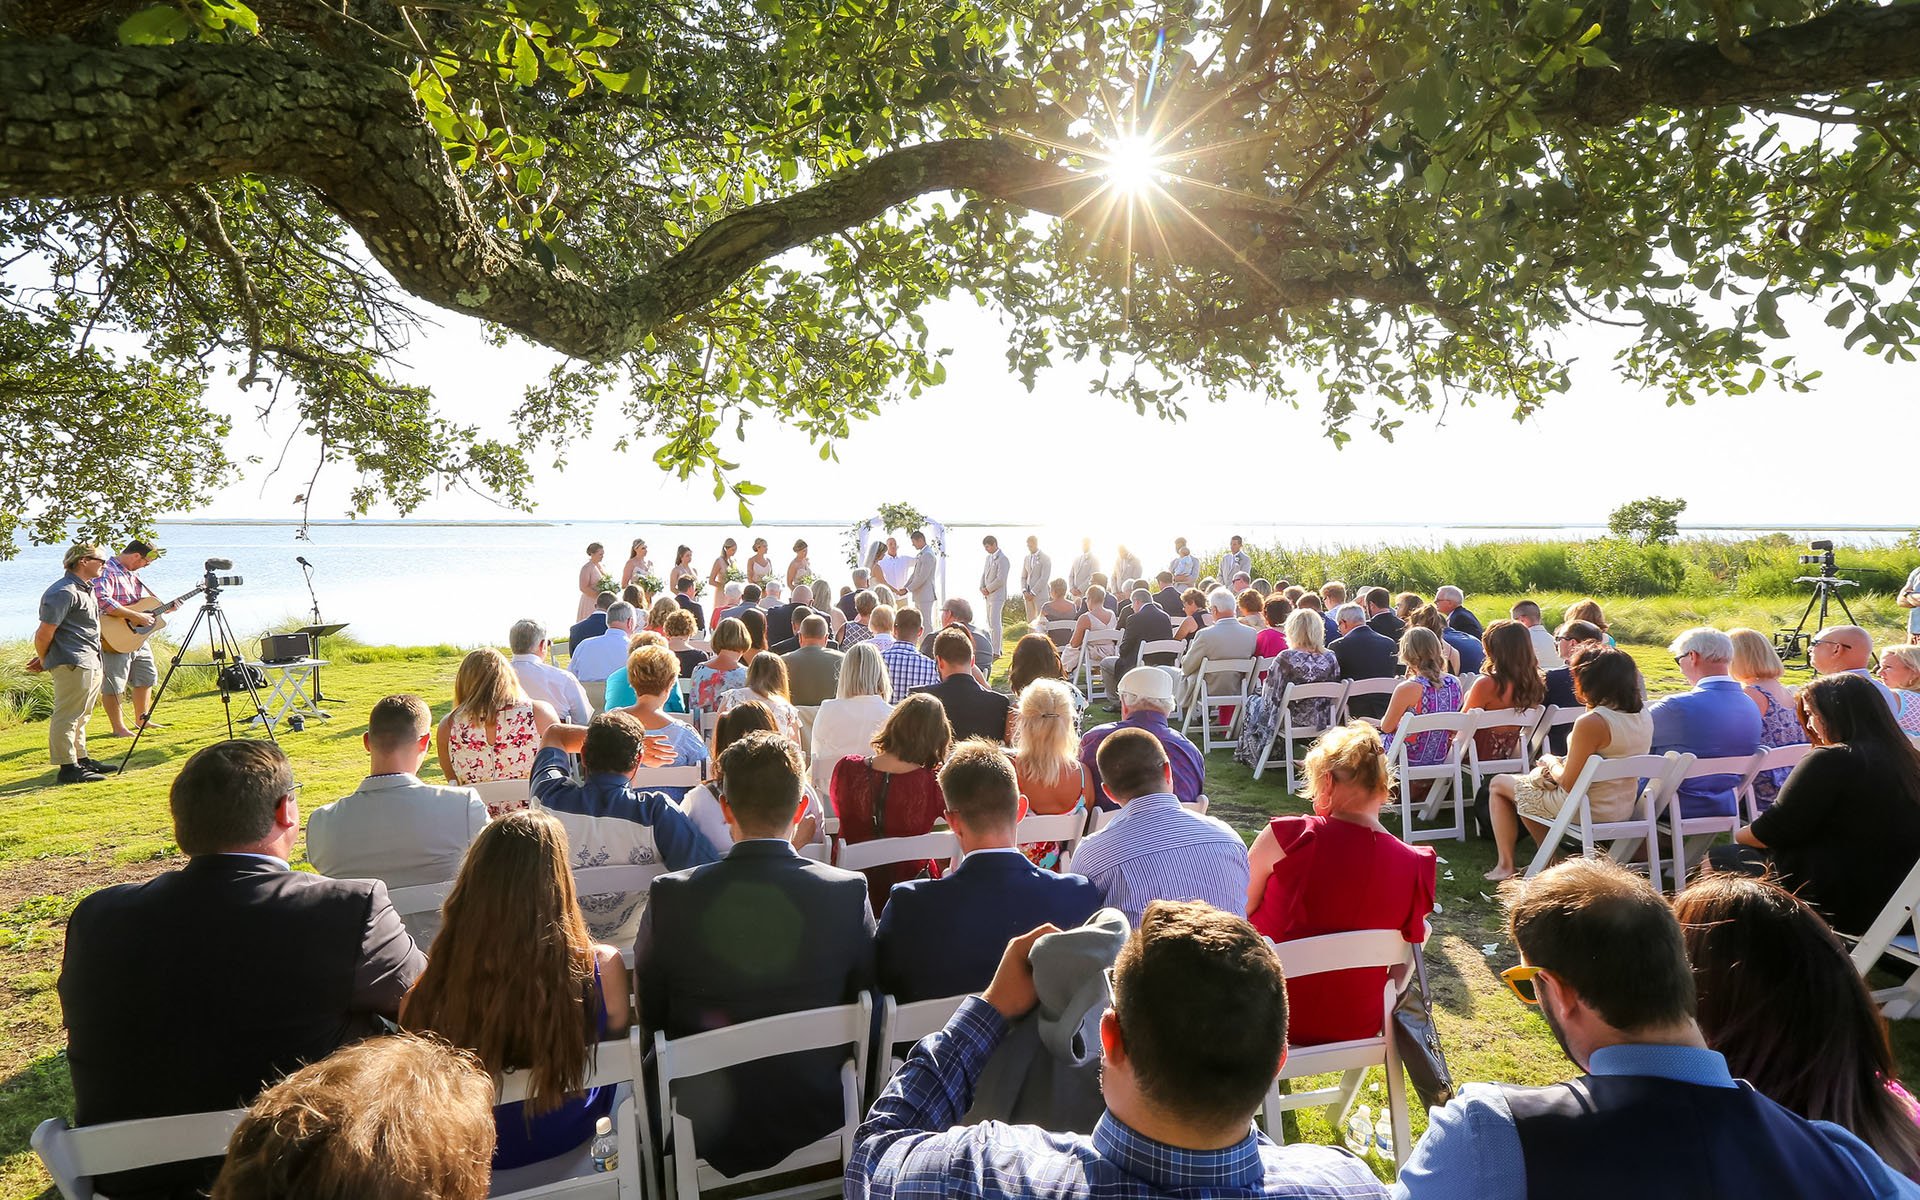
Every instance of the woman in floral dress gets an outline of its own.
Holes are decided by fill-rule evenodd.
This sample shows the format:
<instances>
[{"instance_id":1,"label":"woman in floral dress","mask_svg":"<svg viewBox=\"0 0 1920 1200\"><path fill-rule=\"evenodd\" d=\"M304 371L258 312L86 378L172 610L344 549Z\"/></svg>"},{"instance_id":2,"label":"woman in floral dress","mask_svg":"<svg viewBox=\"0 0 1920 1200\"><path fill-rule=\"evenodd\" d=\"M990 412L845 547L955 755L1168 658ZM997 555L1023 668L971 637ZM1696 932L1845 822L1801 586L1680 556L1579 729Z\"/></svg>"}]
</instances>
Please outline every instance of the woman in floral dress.
<instances>
[{"instance_id":1,"label":"woman in floral dress","mask_svg":"<svg viewBox=\"0 0 1920 1200\"><path fill-rule=\"evenodd\" d=\"M1338 658L1325 647L1325 627L1318 613L1308 609L1295 609L1286 619L1285 634L1288 648L1279 653L1261 688L1250 700L1235 754L1236 760L1248 766L1256 766L1263 749L1281 723L1280 702L1288 685L1333 682L1340 677ZM1335 702L1331 697L1292 701L1292 716L1295 727L1318 728L1331 724Z\"/></svg>"},{"instance_id":2,"label":"woman in floral dress","mask_svg":"<svg viewBox=\"0 0 1920 1200\"><path fill-rule=\"evenodd\" d=\"M529 778L533 762L547 729L559 720L551 705L526 696L508 660L495 649L485 648L469 652L457 672L453 688L453 709L436 730L436 746L441 769L449 782L462 785ZM491 816L528 807L525 797L512 802L488 805Z\"/></svg>"}]
</instances>

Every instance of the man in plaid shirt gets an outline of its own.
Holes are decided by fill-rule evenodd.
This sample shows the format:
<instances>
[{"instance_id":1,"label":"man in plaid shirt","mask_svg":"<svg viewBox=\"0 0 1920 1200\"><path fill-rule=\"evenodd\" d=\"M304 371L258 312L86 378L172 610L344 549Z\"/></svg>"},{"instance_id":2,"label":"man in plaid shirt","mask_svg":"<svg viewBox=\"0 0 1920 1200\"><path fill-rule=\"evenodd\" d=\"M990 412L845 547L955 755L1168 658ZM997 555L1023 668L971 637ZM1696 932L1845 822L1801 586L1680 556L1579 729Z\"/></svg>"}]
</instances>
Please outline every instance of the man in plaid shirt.
<instances>
[{"instance_id":1,"label":"man in plaid shirt","mask_svg":"<svg viewBox=\"0 0 1920 1200\"><path fill-rule=\"evenodd\" d=\"M157 683L157 669L149 648L144 644L130 653L115 653L102 647L101 702L116 738L133 736L122 717L121 694L131 692L135 724L146 724L153 686ZM101 573L91 584L102 620L125 619L138 627L152 623L152 615L128 607L152 592L135 573L159 558L162 551L138 539L129 542L122 553L108 560Z\"/></svg>"},{"instance_id":2,"label":"man in plaid shirt","mask_svg":"<svg viewBox=\"0 0 1920 1200\"><path fill-rule=\"evenodd\" d=\"M934 660L919 652L917 647L922 629L922 615L917 609L903 607L893 617L894 639L881 650L881 658L886 666L891 684L890 702L898 705L915 687L928 686L939 683L938 667Z\"/></svg>"}]
</instances>

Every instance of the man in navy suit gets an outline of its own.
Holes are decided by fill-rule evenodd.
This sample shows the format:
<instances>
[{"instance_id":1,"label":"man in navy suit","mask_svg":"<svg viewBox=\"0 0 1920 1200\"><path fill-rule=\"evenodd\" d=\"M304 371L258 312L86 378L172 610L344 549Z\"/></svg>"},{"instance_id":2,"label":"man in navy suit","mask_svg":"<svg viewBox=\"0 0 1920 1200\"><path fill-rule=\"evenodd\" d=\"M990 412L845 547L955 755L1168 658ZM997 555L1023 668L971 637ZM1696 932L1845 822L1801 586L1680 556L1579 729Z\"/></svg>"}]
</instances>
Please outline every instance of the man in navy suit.
<instances>
[{"instance_id":1,"label":"man in navy suit","mask_svg":"<svg viewBox=\"0 0 1920 1200\"><path fill-rule=\"evenodd\" d=\"M934 656L941 678L941 683L913 688L911 692L931 695L940 701L957 738L984 737L997 743L1005 741L1009 707L1009 697L986 687L976 678L975 643L967 632L955 625L940 631L934 642Z\"/></svg>"},{"instance_id":2,"label":"man in navy suit","mask_svg":"<svg viewBox=\"0 0 1920 1200\"><path fill-rule=\"evenodd\" d=\"M1398 661L1398 643L1366 625L1364 608L1357 604L1344 604L1334 613L1341 635L1327 647L1337 656L1342 680L1358 680L1396 677L1403 673ZM1380 718L1384 717L1390 697L1386 694L1357 697L1348 706L1350 716Z\"/></svg>"},{"instance_id":3,"label":"man in navy suit","mask_svg":"<svg viewBox=\"0 0 1920 1200\"><path fill-rule=\"evenodd\" d=\"M634 947L639 1014L645 1026L675 1038L772 1016L853 1002L873 984L873 924L866 877L800 858L787 839L805 807L801 786L806 773L797 746L772 732L752 732L726 749L719 764L727 784L719 804L735 843L725 859L654 879ZM839 1127L842 1117L839 1050L805 1052L716 1072L675 1084L679 1110L693 1122L698 1154L725 1176L763 1169Z\"/></svg>"},{"instance_id":4,"label":"man in navy suit","mask_svg":"<svg viewBox=\"0 0 1920 1200\"><path fill-rule=\"evenodd\" d=\"M1021 797L1013 765L997 744L970 738L956 747L939 774L948 822L965 856L958 868L941 878L903 882L893 886L876 938L876 970L882 990L902 1003L979 992L990 982L1008 941L1047 922L1065 930L1082 924L1101 906L1101 890L1081 876L1055 873L1033 866L1015 844Z\"/></svg>"},{"instance_id":5,"label":"man in navy suit","mask_svg":"<svg viewBox=\"0 0 1920 1200\"><path fill-rule=\"evenodd\" d=\"M607 632L607 612L619 596L609 592L602 592L595 598L595 612L570 627L567 647L570 662L575 650L587 641Z\"/></svg>"}]
</instances>

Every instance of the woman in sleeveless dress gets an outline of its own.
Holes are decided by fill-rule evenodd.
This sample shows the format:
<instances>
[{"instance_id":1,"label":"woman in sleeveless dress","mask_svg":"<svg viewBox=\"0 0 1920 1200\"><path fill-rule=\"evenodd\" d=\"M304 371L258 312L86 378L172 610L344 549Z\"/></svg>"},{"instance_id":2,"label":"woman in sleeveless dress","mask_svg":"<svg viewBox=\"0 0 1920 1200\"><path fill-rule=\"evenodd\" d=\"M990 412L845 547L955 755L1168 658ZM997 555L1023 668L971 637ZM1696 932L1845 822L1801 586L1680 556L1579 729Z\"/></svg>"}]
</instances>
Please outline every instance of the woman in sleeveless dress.
<instances>
[{"instance_id":1,"label":"woman in sleeveless dress","mask_svg":"<svg viewBox=\"0 0 1920 1200\"><path fill-rule=\"evenodd\" d=\"M1408 678L1394 689L1381 725L1387 750L1391 752L1400 723L1408 716L1460 712L1462 696L1458 678L1444 672L1444 644L1432 631L1419 626L1406 629L1401 638L1399 661L1408 668ZM1407 766L1429 766L1447 759L1454 735L1445 730L1432 730L1414 734L1406 748Z\"/></svg>"},{"instance_id":2,"label":"woman in sleeveless dress","mask_svg":"<svg viewBox=\"0 0 1920 1200\"><path fill-rule=\"evenodd\" d=\"M443 773L450 783L465 784L529 778L533 762L547 729L558 721L557 713L547 702L529 700L510 664L497 650L485 648L469 652L458 670L453 687L453 709L436 730L436 748ZM496 806L489 803L490 815L527 807L525 798Z\"/></svg>"},{"instance_id":3,"label":"woman in sleeveless dress","mask_svg":"<svg viewBox=\"0 0 1920 1200\"><path fill-rule=\"evenodd\" d=\"M789 596L793 588L814 578L813 571L810 561L808 546L806 540L796 540L792 547L794 555L786 570L786 578Z\"/></svg>"},{"instance_id":4,"label":"woman in sleeveless dress","mask_svg":"<svg viewBox=\"0 0 1920 1200\"><path fill-rule=\"evenodd\" d=\"M653 565L647 555L648 546L644 539L636 538L631 542L629 558L624 565L620 582L623 588L634 583L637 577L653 575Z\"/></svg>"},{"instance_id":5,"label":"woman in sleeveless dress","mask_svg":"<svg viewBox=\"0 0 1920 1200\"><path fill-rule=\"evenodd\" d=\"M1512 620L1496 620L1486 627L1484 639L1486 654L1481 677L1475 681L1464 702L1463 711L1529 710L1545 704L1546 679L1538 664L1528 628ZM1481 760L1503 760L1519 758L1520 729L1512 725L1475 732L1476 752Z\"/></svg>"},{"instance_id":6,"label":"woman in sleeveless dress","mask_svg":"<svg viewBox=\"0 0 1920 1200\"><path fill-rule=\"evenodd\" d=\"M723 596L730 572L734 569L734 558L737 552L737 543L733 538L727 538L723 543L720 555L715 560L710 569L707 583L713 594L713 611L716 616L723 606Z\"/></svg>"},{"instance_id":7,"label":"woman in sleeveless dress","mask_svg":"<svg viewBox=\"0 0 1920 1200\"><path fill-rule=\"evenodd\" d=\"M875 839L917 836L930 832L946 808L935 772L952 746L952 728L938 699L923 693L912 693L896 708L873 738L870 755L847 755L835 766L830 783L830 801L839 820L839 838L854 844ZM892 884L920 876L939 877L941 864L928 860L867 868L871 908L877 917L884 909Z\"/></svg>"},{"instance_id":8,"label":"woman in sleeveless dress","mask_svg":"<svg viewBox=\"0 0 1920 1200\"><path fill-rule=\"evenodd\" d=\"M1031 815L1054 815L1084 811L1091 802L1088 778L1078 756L1078 733L1072 692L1063 682L1051 679L1037 679L1019 694L1018 720L1012 757L1020 789ZM1038 867L1056 871L1061 868L1058 842L1040 842L1022 846L1022 852Z\"/></svg>"},{"instance_id":9,"label":"woman in sleeveless dress","mask_svg":"<svg viewBox=\"0 0 1920 1200\"><path fill-rule=\"evenodd\" d=\"M1729 672L1761 714L1761 747L1771 748L1808 743L1808 735L1800 723L1794 693L1780 682L1784 669L1780 656L1766 635L1756 630L1743 628L1728 633L1734 648ZM1762 772L1754 778L1753 788L1756 810L1762 811L1771 806L1791 772L1791 767Z\"/></svg>"},{"instance_id":10,"label":"woman in sleeveless dress","mask_svg":"<svg viewBox=\"0 0 1920 1200\"><path fill-rule=\"evenodd\" d=\"M1338 658L1325 647L1325 630L1319 613L1299 607L1288 616L1285 631L1289 647L1279 653L1260 690L1251 699L1234 755L1236 761L1248 766L1256 766L1265 744L1282 723L1281 700L1290 684L1330 683L1340 678ZM1293 724L1299 728L1321 728L1331 724L1335 702L1331 697L1291 701Z\"/></svg>"},{"instance_id":11,"label":"woman in sleeveless dress","mask_svg":"<svg viewBox=\"0 0 1920 1200\"><path fill-rule=\"evenodd\" d=\"M578 572L577 589L579 593L575 622L583 621L594 612L596 603L603 581L611 578L601 563L605 553L604 546L598 542L592 542L586 549L587 559Z\"/></svg>"},{"instance_id":12,"label":"woman in sleeveless dress","mask_svg":"<svg viewBox=\"0 0 1920 1200\"><path fill-rule=\"evenodd\" d=\"M764 585L764 581L773 575L774 567L768 552L769 546L766 538L756 538L752 543L752 554L745 567L746 582Z\"/></svg>"},{"instance_id":13,"label":"woman in sleeveless dress","mask_svg":"<svg viewBox=\"0 0 1920 1200\"><path fill-rule=\"evenodd\" d=\"M1547 754L1527 776L1498 775L1490 782L1490 811L1498 854L1498 864L1483 877L1494 882L1515 874L1515 854L1522 821L1536 841L1542 840L1568 799L1569 792L1591 757L1620 758L1649 753L1654 725L1645 707L1643 683L1635 661L1624 651L1588 643L1575 651L1570 666L1576 696L1589 710L1572 725L1566 759ZM1637 780L1623 779L1595 784L1587 797L1594 822L1618 821L1630 816L1639 790Z\"/></svg>"},{"instance_id":14,"label":"woman in sleeveless dress","mask_svg":"<svg viewBox=\"0 0 1920 1200\"><path fill-rule=\"evenodd\" d=\"M1106 604L1108 592L1100 584L1090 586L1087 594L1088 608L1079 618L1066 646L1061 652L1062 669L1070 677L1078 670L1082 657L1088 653L1087 644L1090 637L1093 642L1092 656L1096 664L1103 657L1117 652L1118 616Z\"/></svg>"},{"instance_id":15,"label":"woman in sleeveless dress","mask_svg":"<svg viewBox=\"0 0 1920 1200\"><path fill-rule=\"evenodd\" d=\"M505 1170L567 1154L592 1139L598 1119L612 1113L615 1088L584 1088L594 1046L628 1028L630 987L619 949L591 943L569 868L567 838L557 818L542 812L515 812L485 825L467 852L424 971L401 1002L400 1023L408 1030L433 1034L474 1053L496 1079L513 1070L528 1079L527 1100L496 1107L497 1142L492 1168Z\"/></svg>"}]
</instances>

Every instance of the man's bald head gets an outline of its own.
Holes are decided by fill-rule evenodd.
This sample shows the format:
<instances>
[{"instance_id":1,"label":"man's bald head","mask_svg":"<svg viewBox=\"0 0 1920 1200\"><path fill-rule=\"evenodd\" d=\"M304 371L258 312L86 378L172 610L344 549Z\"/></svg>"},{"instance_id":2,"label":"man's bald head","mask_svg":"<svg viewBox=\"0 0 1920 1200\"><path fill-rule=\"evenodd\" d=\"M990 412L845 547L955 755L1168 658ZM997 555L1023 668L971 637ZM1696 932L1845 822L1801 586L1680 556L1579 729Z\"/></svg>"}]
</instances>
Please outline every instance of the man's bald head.
<instances>
[{"instance_id":1,"label":"man's bald head","mask_svg":"<svg viewBox=\"0 0 1920 1200\"><path fill-rule=\"evenodd\" d=\"M1816 637L1810 654L1818 659L1813 665L1818 673L1825 674L1865 669L1871 665L1872 638L1863 628L1853 625L1828 627Z\"/></svg>"}]
</instances>

